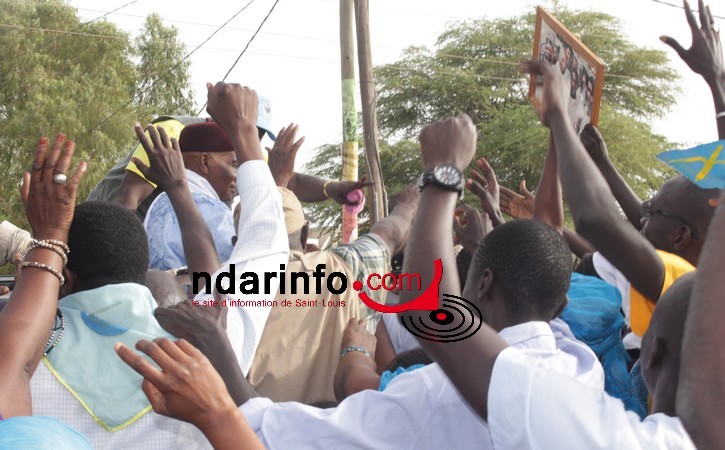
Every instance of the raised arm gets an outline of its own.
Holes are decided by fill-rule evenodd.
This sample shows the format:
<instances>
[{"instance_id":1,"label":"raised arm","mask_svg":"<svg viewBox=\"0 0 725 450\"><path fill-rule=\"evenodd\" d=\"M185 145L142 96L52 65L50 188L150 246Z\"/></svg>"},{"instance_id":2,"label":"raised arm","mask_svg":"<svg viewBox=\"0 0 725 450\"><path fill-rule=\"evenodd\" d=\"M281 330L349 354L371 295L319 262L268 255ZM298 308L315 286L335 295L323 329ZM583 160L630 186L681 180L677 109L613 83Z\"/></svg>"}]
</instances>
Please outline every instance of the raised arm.
<instances>
[{"instance_id":1,"label":"raised arm","mask_svg":"<svg viewBox=\"0 0 725 450\"><path fill-rule=\"evenodd\" d=\"M134 162L147 179L155 183L163 189L168 195L178 219L185 256L191 273L205 272L210 274L215 272L221 265L211 232L194 201L187 182L182 155L177 140L169 137L163 128L149 125L147 129L151 138L150 143L140 125L136 124L135 131L141 144L149 157L150 166L146 166L142 161L134 158ZM205 288L200 286L200 290Z\"/></svg>"},{"instance_id":2,"label":"raised arm","mask_svg":"<svg viewBox=\"0 0 725 450\"><path fill-rule=\"evenodd\" d=\"M539 114L543 124L551 129L557 151L557 163L563 190L573 216L577 232L603 254L630 282L642 294L655 302L659 298L664 281L664 266L651 243L635 229L622 221L617 210L615 200L606 181L592 161L570 124L567 114L567 101L560 77L556 77L552 66L529 60L523 68L534 76L543 77L544 90Z\"/></svg>"},{"instance_id":3,"label":"raised arm","mask_svg":"<svg viewBox=\"0 0 725 450\"><path fill-rule=\"evenodd\" d=\"M553 136L551 136L549 145L542 174L536 191L537 195L534 199L533 217L551 226L561 233L563 232L564 222L561 187L558 174L556 149L554 143Z\"/></svg>"},{"instance_id":4,"label":"raised arm","mask_svg":"<svg viewBox=\"0 0 725 450\"><path fill-rule=\"evenodd\" d=\"M725 392L722 381L725 377L725 356L722 350L722 343L725 339L725 304L722 299L725 288L725 278L722 273L725 262L725 194L721 194L719 206L710 225L700 258L687 316L683 341L680 377L676 405L676 410L691 437L698 448L718 448L725 442L725 429L718 418L725 416Z\"/></svg>"},{"instance_id":5,"label":"raised arm","mask_svg":"<svg viewBox=\"0 0 725 450\"><path fill-rule=\"evenodd\" d=\"M440 259L443 265L443 274L438 290L439 294L460 295L460 288L453 251L452 219L457 199L457 193L429 185L421 193L418 210L406 250L403 273L420 273L422 286L427 287L433 279L434 261ZM421 340L422 344L440 365L457 388L475 410L483 417L487 417L487 404L488 388L495 358L507 345L491 328L483 324L480 330L468 339L447 343ZM430 125L423 130L420 135L421 153L424 167L427 171L441 164L450 164L462 171L470 162L475 151L476 133L475 128L467 115L461 114L456 117ZM417 310L399 314L403 318L409 317L414 321L428 321L430 312ZM406 303L420 296L423 290L403 290L400 294L402 303Z\"/></svg>"},{"instance_id":6,"label":"raised arm","mask_svg":"<svg viewBox=\"0 0 725 450\"><path fill-rule=\"evenodd\" d=\"M698 26L697 21L687 1L685 0L684 5L685 14L692 34L692 46L686 50L673 38L668 36L660 36L661 40L673 48L687 65L696 73L700 74L708 85L711 91L715 108L719 139L725 139L725 64L723 58L722 43L712 15L709 6L705 7L704 2L699 0L698 3L700 26Z\"/></svg>"},{"instance_id":7,"label":"raised arm","mask_svg":"<svg viewBox=\"0 0 725 450\"><path fill-rule=\"evenodd\" d=\"M375 223L371 228L369 233L380 237L387 246L389 255L394 255L402 251L405 247L410 232L413 219L416 213L418 196L415 185L411 184L404 190L398 193L390 198L391 212L388 216Z\"/></svg>"},{"instance_id":8,"label":"raised arm","mask_svg":"<svg viewBox=\"0 0 725 450\"><path fill-rule=\"evenodd\" d=\"M35 237L22 265L22 274L18 279L13 293L0 314L0 412L5 418L32 414L29 382L43 354L56 315L59 290L67 253L68 234L73 217L77 189L88 165L82 162L71 176L66 176L74 150L74 142L66 140L64 135L58 135L49 151L47 138L42 138L38 145L30 174L25 173L21 190L21 195L27 218ZM53 181L62 174L68 181Z\"/></svg>"},{"instance_id":9,"label":"raised arm","mask_svg":"<svg viewBox=\"0 0 725 450\"><path fill-rule=\"evenodd\" d=\"M617 201L624 212L629 221L637 230L641 230L641 205L642 201L626 182L614 166L608 156L608 150L605 142L599 131L592 124L587 124L582 132L580 136L581 141L588 153L606 181L614 197Z\"/></svg>"}]
</instances>

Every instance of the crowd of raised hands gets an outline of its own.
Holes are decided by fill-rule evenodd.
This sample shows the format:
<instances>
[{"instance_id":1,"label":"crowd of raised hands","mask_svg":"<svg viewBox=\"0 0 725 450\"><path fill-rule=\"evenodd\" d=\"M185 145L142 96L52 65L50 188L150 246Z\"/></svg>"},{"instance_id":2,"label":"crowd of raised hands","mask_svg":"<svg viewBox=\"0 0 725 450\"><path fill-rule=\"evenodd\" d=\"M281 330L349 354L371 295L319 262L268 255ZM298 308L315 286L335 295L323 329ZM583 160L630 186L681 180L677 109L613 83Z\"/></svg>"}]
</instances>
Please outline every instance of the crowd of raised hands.
<instances>
[{"instance_id":1,"label":"crowd of raised hands","mask_svg":"<svg viewBox=\"0 0 725 450\"><path fill-rule=\"evenodd\" d=\"M408 243L404 272L420 273L424 285L433 278L431 262L437 257L452 262L454 242L473 256L489 233L506 222L505 215L514 220L539 219L563 234L572 252L579 256L599 250L641 291L654 300L661 296L661 276L648 272L646 278L655 279L654 287L641 279L644 266L662 269L653 259L654 248L632 257L626 250L643 248L641 202L612 165L604 139L596 128L588 124L578 136L572 128L567 115L567 90L551 65L532 60L521 62L521 70L544 87L537 113L542 125L550 129L551 141L541 179L533 194L522 180L518 193L498 184L494 170L485 158L476 159L464 186L479 199L479 208L457 203L457 197L439 189L424 189ZM74 143L61 134L54 139L40 138L30 170L24 175L20 193L34 240L19 262L16 286L0 316L0 413L4 419L32 415L29 379L49 345L48 330L55 328L58 298L63 296L68 236L73 217L78 187L88 166L84 161L71 171ZM216 449L264 448L238 408L237 394L199 347L193 328L222 329L227 325L225 308L208 308L204 323L200 323L189 300L172 307L158 309L156 318L179 339L140 340L134 350L120 343L114 347L119 357L144 378L142 388L156 413L191 423L200 429ZM721 381L725 375L725 354L718 348L725 336L721 323L725 318L725 304L720 300L724 286L720 272L725 263L725 208L717 207L702 244L685 332L676 412L695 444L704 448L724 446L725 430L719 423L725 415L725 395L721 395ZM162 128L135 126L135 131L151 162L134 161L144 176L167 192L184 228L194 230L183 237L190 271L214 273L221 265L210 234L189 193L179 143ZM486 324L472 339L450 346L428 341L421 342L470 405L485 420L493 413L486 402L496 359L507 346ZM699 1L699 21L685 1L685 10L693 41L687 50L671 37L661 37L694 72L701 75L712 91L720 139L725 139L725 70L721 39L709 8ZM208 114L231 136L239 163L263 159L256 132L257 94L247 87L222 82L208 85ZM466 171L475 157L477 134L469 116L462 114L426 126L420 133L422 170L444 165ZM310 182L294 171L294 157L305 138L297 139L298 127L293 124L282 129L268 156L278 187ZM364 322L350 321L342 346L376 347L375 338L364 329ZM369 185L364 181L332 184L326 195L345 205L351 191ZM445 270L440 291L462 293L455 270ZM571 209L576 231L564 227L562 193ZM377 372L373 351L367 358L357 353L362 371ZM630 223L623 224L615 200ZM416 292L402 294L402 301L411 300ZM346 392L343 381L335 391ZM355 372L356 363L344 369ZM550 405L555 416L557 404Z\"/></svg>"}]
</instances>

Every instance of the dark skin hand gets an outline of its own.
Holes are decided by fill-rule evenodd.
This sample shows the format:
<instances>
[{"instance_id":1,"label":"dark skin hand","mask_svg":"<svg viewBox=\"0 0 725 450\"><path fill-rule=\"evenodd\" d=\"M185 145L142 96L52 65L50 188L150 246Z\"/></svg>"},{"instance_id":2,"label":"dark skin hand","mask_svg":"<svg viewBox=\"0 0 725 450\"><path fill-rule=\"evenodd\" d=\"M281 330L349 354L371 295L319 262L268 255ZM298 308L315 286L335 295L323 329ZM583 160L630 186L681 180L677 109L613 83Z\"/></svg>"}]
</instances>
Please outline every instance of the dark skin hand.
<instances>
[{"instance_id":1,"label":"dark skin hand","mask_svg":"<svg viewBox=\"0 0 725 450\"><path fill-rule=\"evenodd\" d=\"M454 217L453 228L457 240L469 254L474 255L478 248L481 242L487 234L485 223L488 219L487 215L479 213L476 209L468 205L462 205L456 208Z\"/></svg>"},{"instance_id":2,"label":"dark skin hand","mask_svg":"<svg viewBox=\"0 0 725 450\"><path fill-rule=\"evenodd\" d=\"M294 167L296 155L305 138L303 137L295 141L299 126L292 123L287 127L283 127L279 132L272 148L267 147L268 155L268 164L273 177L277 186L283 187L287 188L290 181L294 175Z\"/></svg>"},{"instance_id":3,"label":"dark skin hand","mask_svg":"<svg viewBox=\"0 0 725 450\"><path fill-rule=\"evenodd\" d=\"M438 292L453 295L461 294L453 247L451 218L455 209L458 194L429 185L422 191L417 213L405 255L403 272L421 274L421 287L427 287L433 278L434 261L441 258L444 269ZM456 342L443 343L424 340L419 341L439 364L464 398L482 418L486 418L488 390L494 363L497 356L507 345L490 326L482 324L480 330L469 338ZM451 164L462 170L468 166L475 152L476 131L468 115L461 114L456 117L429 125L420 133L421 155L425 170L429 170L440 164ZM410 311L399 315L415 320L427 320L429 311ZM422 293L417 290L403 290L401 294L401 303L410 302Z\"/></svg>"},{"instance_id":4,"label":"dark skin hand","mask_svg":"<svg viewBox=\"0 0 725 450\"><path fill-rule=\"evenodd\" d=\"M142 388L153 408L157 413L193 424L202 431L215 449L263 449L264 447L248 424L230 396L221 377L214 369L209 361L200 351L183 339L173 342L167 339L161 338L153 341L141 340L136 344L136 348L150 357L159 365L160 370L121 343L116 344L115 349L119 357L144 378Z\"/></svg>"},{"instance_id":5,"label":"dark skin hand","mask_svg":"<svg viewBox=\"0 0 725 450\"><path fill-rule=\"evenodd\" d=\"M43 354L56 314L60 280L51 273L43 269L29 267L22 270L22 276L16 277L16 284L11 296L0 314L0 412L5 418L33 415L29 382ZM51 144L47 138L41 138L36 150L31 172L24 175L20 192L27 219L37 240L57 240L67 244L69 230L73 217L78 187L87 167L85 162L81 163L71 175L69 171L75 144L60 133ZM43 248L35 248L28 253L26 260L46 264L59 272L63 271L63 261L56 252ZM68 181L64 184L54 183L53 178L56 174L68 174Z\"/></svg>"},{"instance_id":6,"label":"dark skin hand","mask_svg":"<svg viewBox=\"0 0 725 450\"><path fill-rule=\"evenodd\" d=\"M725 376L725 359L722 352L722 343L725 338L725 304L722 300L722 294L725 289L725 279L722 275L722 269L725 265L725 194L723 194L710 226L699 262L686 320L682 351L682 358L676 404L676 411L697 448L720 448L725 440L725 430L720 419L725 413L725 392L723 388L722 381Z\"/></svg>"},{"instance_id":7,"label":"dark skin hand","mask_svg":"<svg viewBox=\"0 0 725 450\"><path fill-rule=\"evenodd\" d=\"M293 191L301 202L312 203L322 202L328 199L323 190L324 186L326 180L310 175L295 173L288 183L288 188ZM365 175L359 181L335 181L328 184L327 191L330 199L341 205L356 205L360 202L351 202L347 200L347 194L357 189L373 185L372 181L367 183Z\"/></svg>"},{"instance_id":8,"label":"dark skin hand","mask_svg":"<svg viewBox=\"0 0 725 450\"><path fill-rule=\"evenodd\" d=\"M698 4L700 25L698 26L697 20L690 7L688 2L684 0L684 8L687 21L691 31L692 39L692 44L689 49L685 49L674 38L667 36L661 36L660 39L675 50L684 62L696 73L700 74L709 86L712 94L716 113L725 111L725 64L720 36L711 12L709 6L705 6L703 1L699 0ZM725 117L719 117L717 121L719 139L725 139Z\"/></svg>"},{"instance_id":9,"label":"dark skin hand","mask_svg":"<svg viewBox=\"0 0 725 450\"><path fill-rule=\"evenodd\" d=\"M340 358L334 379L334 390L337 401L341 401L348 396L367 389L377 390L380 384L380 376L377 372L376 362L375 364L376 337L366 330L366 320L353 318L349 321L342 338L341 350L350 346L354 346L363 348L370 353L370 358L360 351L350 351Z\"/></svg>"},{"instance_id":10,"label":"dark skin hand","mask_svg":"<svg viewBox=\"0 0 725 450\"><path fill-rule=\"evenodd\" d=\"M142 161L134 158L134 162L145 177L159 186L166 192L177 216L182 234L182 242L190 273L214 273L221 265L211 232L194 201L187 182L183 160L177 140L169 137L162 127L157 128L150 124L147 128L152 141L148 140L140 124L135 124L135 131L141 144L148 155L150 166L146 166ZM199 288L204 290L204 285Z\"/></svg>"},{"instance_id":11,"label":"dark skin hand","mask_svg":"<svg viewBox=\"0 0 725 450\"><path fill-rule=\"evenodd\" d=\"M580 135L581 142L607 182L615 198L624 212L628 220L637 230L641 230L641 206L642 202L635 192L633 191L609 159L607 146L600 132L592 124L587 124Z\"/></svg>"},{"instance_id":12,"label":"dark skin hand","mask_svg":"<svg viewBox=\"0 0 725 450\"><path fill-rule=\"evenodd\" d=\"M522 180L519 189L521 194L517 193L510 189L504 186L499 186L500 204L500 208L502 212L516 219L528 219L533 218L533 213L534 195L527 190L525 180Z\"/></svg>"},{"instance_id":13,"label":"dark skin hand","mask_svg":"<svg viewBox=\"0 0 725 450\"><path fill-rule=\"evenodd\" d=\"M206 356L224 381L233 399L237 405L243 404L250 398L258 396L245 377L237 362L237 358L226 333L226 327L227 307L222 306L222 297L215 293L216 304L212 306L194 306L193 301L187 300L172 307L166 308L158 307L155 312L156 319L165 330L174 336L188 340Z\"/></svg>"},{"instance_id":14,"label":"dark skin hand","mask_svg":"<svg viewBox=\"0 0 725 450\"><path fill-rule=\"evenodd\" d=\"M594 164L567 120L567 99L560 77L556 78L553 67L530 60L522 65L522 69L538 79L543 75L543 88L542 101L537 112L543 124L551 129L557 151L557 162L563 190L572 213L577 231L596 248L623 274L638 291L653 301L659 299L664 281L664 267L652 244L632 227L622 221L615 206L615 200L603 176Z\"/></svg>"},{"instance_id":15,"label":"dark skin hand","mask_svg":"<svg viewBox=\"0 0 725 450\"><path fill-rule=\"evenodd\" d=\"M480 199L482 209L489 217L494 228L499 225L505 223L499 207L499 186L496 178L495 173L486 159L481 158L475 162L480 171L472 170L471 173L472 177L466 181L466 187Z\"/></svg>"}]
</instances>

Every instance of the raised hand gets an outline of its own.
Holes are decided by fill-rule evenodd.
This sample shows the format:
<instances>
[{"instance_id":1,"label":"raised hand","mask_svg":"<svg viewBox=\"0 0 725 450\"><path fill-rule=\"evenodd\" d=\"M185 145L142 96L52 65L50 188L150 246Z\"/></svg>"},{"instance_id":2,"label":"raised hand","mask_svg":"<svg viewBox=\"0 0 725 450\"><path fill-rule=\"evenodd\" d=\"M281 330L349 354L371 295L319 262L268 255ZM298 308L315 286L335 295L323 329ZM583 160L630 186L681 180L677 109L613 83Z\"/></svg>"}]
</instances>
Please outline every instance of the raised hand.
<instances>
[{"instance_id":1,"label":"raised hand","mask_svg":"<svg viewBox=\"0 0 725 450\"><path fill-rule=\"evenodd\" d=\"M500 208L502 212L516 219L529 219L533 217L533 213L534 195L527 189L525 180L522 180L519 188L521 195L504 186L499 186L500 194Z\"/></svg>"},{"instance_id":2,"label":"raised hand","mask_svg":"<svg viewBox=\"0 0 725 450\"><path fill-rule=\"evenodd\" d=\"M599 164L608 160L608 151L607 146L601 134L596 127L591 124L587 124L584 128L580 135L580 139L586 150L589 155L595 163Z\"/></svg>"},{"instance_id":3,"label":"raised hand","mask_svg":"<svg viewBox=\"0 0 725 450\"><path fill-rule=\"evenodd\" d=\"M162 127L155 127L150 124L146 127L152 141L150 143L139 123L133 127L140 142L148 156L150 165L146 166L143 162L134 157L133 160L137 167L146 178L161 187L164 191L168 191L175 185L184 185L186 178L185 169L178 141L174 138L170 138Z\"/></svg>"},{"instance_id":4,"label":"raised hand","mask_svg":"<svg viewBox=\"0 0 725 450\"><path fill-rule=\"evenodd\" d=\"M436 165L450 164L462 171L468 166L475 152L477 135L475 127L467 114L462 113L457 116L428 125L421 132L419 137L421 148L421 156L425 170L432 170Z\"/></svg>"},{"instance_id":5,"label":"raised hand","mask_svg":"<svg viewBox=\"0 0 725 450\"><path fill-rule=\"evenodd\" d=\"M482 158L475 162L481 172L474 170L471 171L472 177L466 181L466 187L480 198L482 210L488 215L494 227L505 223L499 205L499 186L496 179L495 173L486 159Z\"/></svg>"},{"instance_id":6,"label":"raised hand","mask_svg":"<svg viewBox=\"0 0 725 450\"><path fill-rule=\"evenodd\" d=\"M543 64L538 61L528 60L521 63L520 68L523 73L527 73L531 76L535 78L535 85L543 85L543 89L541 101L536 106L536 111L543 125L549 127L551 117L556 114L566 117L568 105L568 95L569 89L563 83L564 78L556 75L554 66L547 64Z\"/></svg>"},{"instance_id":7,"label":"raised hand","mask_svg":"<svg viewBox=\"0 0 725 450\"><path fill-rule=\"evenodd\" d=\"M336 181L329 184L327 188L327 192L330 198L340 205L345 205L358 206L364 199L364 197L360 196L358 201L352 202L348 199L348 194L358 189L373 185L373 182L368 182L365 174L359 181Z\"/></svg>"},{"instance_id":8,"label":"raised hand","mask_svg":"<svg viewBox=\"0 0 725 450\"><path fill-rule=\"evenodd\" d=\"M702 0L698 0L699 18L700 22L699 26L688 2L684 0L684 7L685 13L692 35L692 43L690 49L684 49L674 38L667 36L661 36L660 39L675 50L686 64L696 73L701 74L708 84L716 83L725 70L722 47L718 30L715 29L715 24L709 6L705 6Z\"/></svg>"},{"instance_id":9,"label":"raised hand","mask_svg":"<svg viewBox=\"0 0 725 450\"><path fill-rule=\"evenodd\" d=\"M256 128L257 117L258 113L258 98L257 93L253 90L235 83L230 84L222 82L218 82L215 86L207 82L208 97L207 111L214 120L214 121L231 134L234 131L241 127L251 127Z\"/></svg>"},{"instance_id":10,"label":"raised hand","mask_svg":"<svg viewBox=\"0 0 725 450\"><path fill-rule=\"evenodd\" d=\"M471 206L465 204L458 207L455 211L453 227L457 240L469 254L474 255L481 242L486 235L485 224L487 217L483 217L481 213Z\"/></svg>"},{"instance_id":11,"label":"raised hand","mask_svg":"<svg viewBox=\"0 0 725 450\"><path fill-rule=\"evenodd\" d=\"M214 303L209 306L196 305L190 300L186 300L171 307L160 307L155 310L154 314L160 325L169 333L177 337L186 339L199 348L202 344L201 340L215 332L226 329L226 323L228 308L222 305L223 299L215 292Z\"/></svg>"},{"instance_id":12,"label":"raised hand","mask_svg":"<svg viewBox=\"0 0 725 450\"><path fill-rule=\"evenodd\" d=\"M299 126L292 123L287 127L283 127L279 132L272 148L266 147L268 154L268 164L273 177L277 186L286 188L294 173L294 167L296 155L305 138L303 137L295 141Z\"/></svg>"},{"instance_id":13,"label":"raised hand","mask_svg":"<svg viewBox=\"0 0 725 450\"><path fill-rule=\"evenodd\" d=\"M72 221L76 200L77 191L81 180L87 168L87 163L81 162L70 177L67 175L75 147L73 141L67 140L65 135L58 134L49 151L47 138L41 138L37 148L32 166L31 173L25 173L20 190L21 198L24 204L27 218L33 232L33 236L38 240L53 239L67 242L69 229Z\"/></svg>"}]
</instances>

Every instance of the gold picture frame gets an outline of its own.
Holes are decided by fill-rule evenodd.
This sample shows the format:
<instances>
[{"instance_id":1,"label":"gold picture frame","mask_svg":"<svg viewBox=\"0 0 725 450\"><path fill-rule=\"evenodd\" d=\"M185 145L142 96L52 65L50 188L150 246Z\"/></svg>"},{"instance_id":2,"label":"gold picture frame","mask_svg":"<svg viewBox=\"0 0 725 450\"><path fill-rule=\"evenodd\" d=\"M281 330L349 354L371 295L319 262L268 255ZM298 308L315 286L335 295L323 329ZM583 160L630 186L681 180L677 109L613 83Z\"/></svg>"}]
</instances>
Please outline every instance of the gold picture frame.
<instances>
[{"instance_id":1,"label":"gold picture frame","mask_svg":"<svg viewBox=\"0 0 725 450\"><path fill-rule=\"evenodd\" d=\"M604 77L604 62L586 46L557 19L541 6L537 6L533 56L534 60L545 61L558 66L556 73L566 78L565 88L568 92L569 103L568 107L570 119L576 132L580 133L586 123L591 123L596 126L598 122ZM541 95L541 86L536 86L533 77L529 86L529 98L535 106L539 106ZM572 77L572 73L576 73L576 78Z\"/></svg>"}]
</instances>

